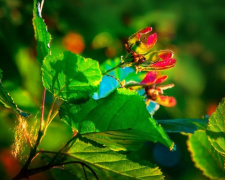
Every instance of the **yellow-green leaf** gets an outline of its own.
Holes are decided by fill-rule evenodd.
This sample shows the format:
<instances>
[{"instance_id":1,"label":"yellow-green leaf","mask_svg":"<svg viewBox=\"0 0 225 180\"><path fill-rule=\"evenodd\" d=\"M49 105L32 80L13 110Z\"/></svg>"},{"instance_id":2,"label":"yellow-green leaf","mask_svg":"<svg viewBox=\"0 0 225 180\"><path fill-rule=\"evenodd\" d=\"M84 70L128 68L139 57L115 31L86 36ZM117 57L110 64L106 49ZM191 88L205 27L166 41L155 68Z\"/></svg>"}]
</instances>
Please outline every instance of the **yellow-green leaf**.
<instances>
[{"instance_id":1,"label":"yellow-green leaf","mask_svg":"<svg viewBox=\"0 0 225 180\"><path fill-rule=\"evenodd\" d=\"M36 42L37 40L37 57L38 61L42 64L43 61L46 56L50 54L50 46L51 36L47 29L47 27L44 21L44 20L41 15L41 3L36 0L34 0L33 17L33 25L35 36Z\"/></svg>"},{"instance_id":2,"label":"yellow-green leaf","mask_svg":"<svg viewBox=\"0 0 225 180\"><path fill-rule=\"evenodd\" d=\"M72 53L68 51L65 52L56 56L50 55L46 57L43 63L42 70L42 79L44 87L51 92L55 96L60 98L66 101L70 100L74 100L87 99L97 90L102 77L98 62L89 58L84 58L81 56Z\"/></svg>"},{"instance_id":3,"label":"yellow-green leaf","mask_svg":"<svg viewBox=\"0 0 225 180\"><path fill-rule=\"evenodd\" d=\"M224 156L225 156L225 99L223 99L221 103L219 105L216 110L211 116L209 119L209 121L207 129L207 135L210 142L213 147L220 153Z\"/></svg>"},{"instance_id":4,"label":"yellow-green leaf","mask_svg":"<svg viewBox=\"0 0 225 180\"><path fill-rule=\"evenodd\" d=\"M194 134L189 136L188 144L189 150L191 153L192 160L194 161L196 167L197 167L203 171L203 174L213 179L221 179L225 178L224 160L221 154L216 151L211 145L206 135L205 131L196 131Z\"/></svg>"},{"instance_id":5,"label":"yellow-green leaf","mask_svg":"<svg viewBox=\"0 0 225 180\"><path fill-rule=\"evenodd\" d=\"M118 89L106 97L98 100L91 99L84 104L80 105L69 103L64 103L60 110L60 117L68 124L74 129L87 138L94 140L99 143L103 144L109 147L114 150L135 150L139 148L143 143L147 141L160 142L171 149L174 147L174 144L160 125L158 125L156 121L150 117L145 104L142 97L135 92L127 89Z\"/></svg>"}]
</instances>

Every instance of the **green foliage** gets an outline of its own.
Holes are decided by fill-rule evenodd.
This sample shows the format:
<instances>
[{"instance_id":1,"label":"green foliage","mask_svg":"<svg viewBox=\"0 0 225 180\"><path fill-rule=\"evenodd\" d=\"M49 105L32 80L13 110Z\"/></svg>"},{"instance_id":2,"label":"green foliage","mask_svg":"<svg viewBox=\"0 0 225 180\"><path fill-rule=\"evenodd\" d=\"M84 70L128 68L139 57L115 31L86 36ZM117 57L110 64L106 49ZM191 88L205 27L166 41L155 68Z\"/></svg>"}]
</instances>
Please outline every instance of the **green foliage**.
<instances>
[{"instance_id":1,"label":"green foliage","mask_svg":"<svg viewBox=\"0 0 225 180\"><path fill-rule=\"evenodd\" d=\"M169 41L174 40L173 49L180 50L176 46L177 38L175 30L181 27L172 26L177 23L179 18L174 13L179 5L174 6L171 13L160 11L159 15L143 11L142 6L147 4L146 8L160 9L160 2L137 2L133 7L125 2L120 2L121 9L115 8L113 15L104 2L88 1L81 4L76 2L72 3L77 9L71 8L76 14L76 21L79 17L82 10L84 17L88 17L90 21L86 23L81 17L83 23L71 23L69 30L65 20L57 23L58 18L52 19L51 15L46 16L52 31L56 28L56 41L61 42L53 56L50 51L51 36L42 16L43 1L34 0L33 17L33 24L37 46L37 58L42 66L42 79L44 87L53 94L45 94L44 88L42 107L40 124L37 136L31 137L26 123L22 124L19 136L23 134L31 147L29 156L21 171L15 179L26 178L34 174L54 167L53 172L56 179L93 179L97 176L101 179L164 179L159 167L131 156L142 151L136 151L147 141L159 142L173 150L174 144L166 133L193 133L197 130L206 130L208 119L194 119L154 120L148 112L142 96L135 92L125 88L115 89L119 86L123 86L124 82L135 81L140 82L145 74L135 74L132 68L117 68L120 63L120 59L109 60L101 65L101 70L97 61L68 52L57 55L63 48L61 46L76 48L79 43L74 39L66 45L61 37L57 41L57 34L62 35L72 29L76 30L77 35L88 33L84 37L86 49L93 48L107 48L96 51L96 59L100 62L105 59L104 54L111 58L119 54L122 49L121 39L128 36L129 28L138 29L153 23L157 32L160 36L159 41ZM190 137L188 143L194 162L209 178L224 178L225 132L224 111L224 99L215 113L211 116L206 135L204 131L198 131ZM40 106L38 98L29 96L40 96L40 69L34 69L30 57L23 54L34 54L33 51L20 49L15 46L17 57L15 58L17 67L23 79L23 86L30 94L23 94L23 89L15 90L15 94L19 94L20 107L35 105ZM189 97L188 92L197 97L202 93L206 85L205 78L198 68L199 64L191 55L182 55L187 62L179 61L173 81L185 89L188 93L181 93L184 104ZM7 86L3 86L0 81L0 101L7 107L13 109L18 115L29 116L17 107L12 98L5 89L9 90ZM50 163L44 166L30 167L32 161L39 153L50 159ZM56 117L60 103L62 102L59 98L65 101L60 109L60 116L68 125L64 131L58 131L61 126L57 121L51 122ZM211 58L207 53L208 49L204 50L204 47L196 47L191 45L191 52ZM20 16L20 12L15 8L12 2L6 2L12 6L9 12L9 18L14 17L14 20ZM100 4L91 17L85 8L87 3L92 4L89 9L93 9L93 5ZM64 9L64 1L50 4L50 9L59 8ZM73 133L73 137L57 152L51 149L59 149L58 143L64 142ZM55 97L47 117L45 117L49 103L52 99L51 95ZM197 113L203 115L201 111L192 104L193 100L189 103ZM126 59L130 63L141 54L132 54L132 59ZM141 11L142 16L136 19L132 17L132 13L139 15ZM46 132L53 134L57 141L52 142L53 136L47 136ZM191 32L195 32L194 22L191 21ZM17 42L14 38L10 39L6 38L6 42ZM179 105L176 115L183 112ZM106 29L103 28L105 20L109 23ZM74 18L70 13L64 13L69 15L73 22ZM190 27L189 21L185 21L186 27ZM182 33L189 28L180 28ZM83 54L90 56L91 50ZM78 24L82 24L82 29L77 28ZM206 34L206 37L213 37L214 41L218 39ZM89 98L95 94L96 100ZM207 44L215 44L210 41L206 40ZM3 8L1 16L7 11ZM115 1L111 7L116 7L114 3L120 3ZM3 72L0 69L0 80ZM163 24L163 28L159 28L159 24ZM71 127L74 131L66 131ZM182 51L190 48L185 46ZM107 76L102 77L101 71ZM93 38L98 32L98 38ZM116 71L106 71L112 68ZM152 158L150 153L148 151L148 157ZM139 43L146 40L141 38ZM122 9L130 9L130 12L126 11ZM122 38L117 40L113 36ZM28 78L35 75L37 78ZM149 92L148 96L155 95ZM100 81L103 86L99 88ZM165 18L167 23L162 23ZM10 89L15 89L13 84ZM95 57L94 51L91 57ZM129 57L129 53L123 57ZM145 59L139 59L140 63ZM150 90L156 90L154 86ZM188 112L194 112L187 108ZM121 20L119 15L124 16ZM1 32L0 37L5 34ZM191 38L187 36L188 42ZM42 148L46 150L37 151ZM27 103L32 99L32 103ZM52 154L53 158L47 154ZM118 152L122 150L127 152ZM36 127L31 126L34 130ZM70 10L65 8L67 12ZM188 67L189 71L185 71ZM9 91L11 95L15 95Z\"/></svg>"},{"instance_id":2,"label":"green foliage","mask_svg":"<svg viewBox=\"0 0 225 180\"><path fill-rule=\"evenodd\" d=\"M81 170L82 167L79 161L84 163L90 167L97 175L100 180L107 179L122 179L126 180L135 179L142 179L157 180L164 179L163 175L159 168L148 162L143 161L137 158L136 161L132 161L132 158L127 155L114 152L108 148L97 147L92 145L91 143L87 143L78 139L77 139L72 148L67 152L71 157L67 159L67 162L72 161L76 161L78 162L71 165L65 165L63 170L69 174L71 179L74 178L75 180L78 175L80 179L84 179L84 175ZM85 167L87 174L88 179L95 179L93 174L89 171L87 167ZM58 173L58 179L65 179L65 176L63 176Z\"/></svg>"},{"instance_id":3,"label":"green foliage","mask_svg":"<svg viewBox=\"0 0 225 180\"><path fill-rule=\"evenodd\" d=\"M10 109L14 110L15 113L22 116L26 117L30 115L29 114L24 112L18 108L16 104L14 103L13 99L7 91L3 86L0 78L0 102L4 104L3 105L7 108L11 108ZM2 79L2 70L0 70L0 76Z\"/></svg>"},{"instance_id":4,"label":"green foliage","mask_svg":"<svg viewBox=\"0 0 225 180\"><path fill-rule=\"evenodd\" d=\"M204 131L197 131L192 135L191 135L188 141L189 150L190 150L192 157L192 158L195 163L196 167L200 168L207 177L214 179L221 179L225 178L225 173L224 164L225 162L221 154L217 152L214 148L210 143Z\"/></svg>"},{"instance_id":5,"label":"green foliage","mask_svg":"<svg viewBox=\"0 0 225 180\"><path fill-rule=\"evenodd\" d=\"M210 142L213 147L220 153L224 156L225 156L225 99L223 99L221 103L219 105L216 110L211 116L209 119L209 123L207 129L207 135Z\"/></svg>"},{"instance_id":6,"label":"green foliage","mask_svg":"<svg viewBox=\"0 0 225 180\"><path fill-rule=\"evenodd\" d=\"M2 70L0 68L0 81L2 78Z\"/></svg>"},{"instance_id":7,"label":"green foliage","mask_svg":"<svg viewBox=\"0 0 225 180\"><path fill-rule=\"evenodd\" d=\"M151 118L147 110L144 102L142 97L141 97L135 92L125 89L118 89L111 94L107 97L96 101L97 100L90 99L87 103L80 105L64 103L60 110L60 117L68 124L74 129L75 129L81 134L86 134L85 137L106 145L113 149L119 150L130 149L137 149L144 142L149 140L155 142L160 142L166 146L172 149L174 144L169 138L161 126L157 124L155 120Z\"/></svg>"},{"instance_id":8,"label":"green foliage","mask_svg":"<svg viewBox=\"0 0 225 180\"><path fill-rule=\"evenodd\" d=\"M33 18L33 25L35 34L35 38L37 42L37 57L38 61L42 64L43 61L46 56L50 54L50 46L51 36L47 29L47 27L43 19L42 18L41 14L42 8L40 3L38 2L37 4L37 0L34 0Z\"/></svg>"},{"instance_id":9,"label":"green foliage","mask_svg":"<svg viewBox=\"0 0 225 180\"><path fill-rule=\"evenodd\" d=\"M42 79L44 87L52 93L56 97L58 97L66 101L71 100L76 100L85 99L89 98L90 94L94 93L97 90L102 77L98 62L89 58L84 58L78 55L72 53L68 51L58 55L59 56L47 56L43 62L42 71Z\"/></svg>"},{"instance_id":10,"label":"green foliage","mask_svg":"<svg viewBox=\"0 0 225 180\"><path fill-rule=\"evenodd\" d=\"M158 123L161 124L165 131L171 133L178 133L182 132L187 133L193 133L197 130L205 130L207 127L208 119L173 119L169 120L157 120Z\"/></svg>"}]
</instances>

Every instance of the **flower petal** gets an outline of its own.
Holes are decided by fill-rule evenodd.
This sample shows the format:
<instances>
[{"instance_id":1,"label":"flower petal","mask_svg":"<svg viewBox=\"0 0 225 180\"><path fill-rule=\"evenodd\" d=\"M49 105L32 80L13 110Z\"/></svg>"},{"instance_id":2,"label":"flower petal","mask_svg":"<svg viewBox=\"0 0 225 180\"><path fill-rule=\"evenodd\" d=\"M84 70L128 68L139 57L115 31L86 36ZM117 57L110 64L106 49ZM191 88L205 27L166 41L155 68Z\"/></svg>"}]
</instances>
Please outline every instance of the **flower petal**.
<instances>
[{"instance_id":1,"label":"flower petal","mask_svg":"<svg viewBox=\"0 0 225 180\"><path fill-rule=\"evenodd\" d=\"M173 54L173 52L169 50L159 50L161 51L157 51L151 52L145 55L146 61L155 62L159 61L161 58L161 60L165 60L171 58L172 58Z\"/></svg>"},{"instance_id":2,"label":"flower petal","mask_svg":"<svg viewBox=\"0 0 225 180\"><path fill-rule=\"evenodd\" d=\"M144 36L142 36L139 44L137 44L135 51L136 53L141 54L145 54L149 52L154 46L157 41L157 34L155 33L149 36L148 34Z\"/></svg>"},{"instance_id":3,"label":"flower petal","mask_svg":"<svg viewBox=\"0 0 225 180\"><path fill-rule=\"evenodd\" d=\"M152 28L150 27L146 27L146 28L141 30L129 37L128 42L128 44L133 51L139 54L146 54L155 44L157 40L157 35L156 33L152 34L150 34L152 30Z\"/></svg>"},{"instance_id":4,"label":"flower petal","mask_svg":"<svg viewBox=\"0 0 225 180\"><path fill-rule=\"evenodd\" d=\"M144 36L142 35L147 34L151 32L152 31L152 27L147 27L135 33L129 37L128 41L129 45L135 44L137 41L140 41L141 36Z\"/></svg>"},{"instance_id":5,"label":"flower petal","mask_svg":"<svg viewBox=\"0 0 225 180\"><path fill-rule=\"evenodd\" d=\"M141 82L141 84L152 84L156 81L157 73L155 71L151 71L147 73L145 77Z\"/></svg>"},{"instance_id":6,"label":"flower petal","mask_svg":"<svg viewBox=\"0 0 225 180\"><path fill-rule=\"evenodd\" d=\"M163 60L165 60L171 58L172 58L173 54L174 53L170 50L163 50L159 51L159 52L158 56Z\"/></svg>"},{"instance_id":7,"label":"flower petal","mask_svg":"<svg viewBox=\"0 0 225 180\"><path fill-rule=\"evenodd\" d=\"M155 33L151 35L150 35L147 40L147 43L146 44L149 49L150 49L154 46L157 41L157 34Z\"/></svg>"},{"instance_id":8,"label":"flower petal","mask_svg":"<svg viewBox=\"0 0 225 180\"><path fill-rule=\"evenodd\" d=\"M140 33L145 34L151 32L152 31L152 27L147 27L137 32Z\"/></svg>"},{"instance_id":9,"label":"flower petal","mask_svg":"<svg viewBox=\"0 0 225 180\"><path fill-rule=\"evenodd\" d=\"M168 76L166 75L162 75L164 76L160 76L160 77L156 79L155 83L158 84L158 83L162 83L166 80Z\"/></svg>"},{"instance_id":10,"label":"flower petal","mask_svg":"<svg viewBox=\"0 0 225 180\"><path fill-rule=\"evenodd\" d=\"M157 86L161 91L163 91L167 89L173 88L174 86L174 84L169 84L165 85Z\"/></svg>"},{"instance_id":11,"label":"flower petal","mask_svg":"<svg viewBox=\"0 0 225 180\"><path fill-rule=\"evenodd\" d=\"M155 67L153 69L157 70L161 70L170 68L175 66L176 60L172 58L168 59L162 61L159 61L153 64L152 67Z\"/></svg>"},{"instance_id":12,"label":"flower petal","mask_svg":"<svg viewBox=\"0 0 225 180\"><path fill-rule=\"evenodd\" d=\"M157 100L155 101L159 104L167 107L172 107L176 105L176 99L174 97L164 96L158 96Z\"/></svg>"}]
</instances>

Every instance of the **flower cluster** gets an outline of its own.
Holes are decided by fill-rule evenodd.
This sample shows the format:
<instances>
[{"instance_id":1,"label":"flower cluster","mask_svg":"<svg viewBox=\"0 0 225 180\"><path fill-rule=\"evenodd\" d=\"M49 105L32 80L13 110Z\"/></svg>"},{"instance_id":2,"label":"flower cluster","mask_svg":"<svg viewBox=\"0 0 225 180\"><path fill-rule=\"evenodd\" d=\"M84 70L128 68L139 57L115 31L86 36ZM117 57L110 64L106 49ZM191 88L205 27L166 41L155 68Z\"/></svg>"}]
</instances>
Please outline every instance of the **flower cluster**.
<instances>
[{"instance_id":1,"label":"flower cluster","mask_svg":"<svg viewBox=\"0 0 225 180\"><path fill-rule=\"evenodd\" d=\"M166 74L161 76L155 71L160 70L164 70L175 66L176 61L173 57L173 52L169 50L150 51L154 46L157 40L157 33L151 34L152 28L148 27L141 30L131 36L128 41L125 45L128 55L125 59L131 58L129 66L135 66L137 72L144 71L150 71L146 75L144 79L139 83L129 83L124 86L134 90L144 89L146 97L146 103L147 105L152 101L164 106L171 107L176 106L176 101L174 97L164 96L163 94L165 90L174 86L174 84L162 85L157 85L164 82L167 78Z\"/></svg>"},{"instance_id":2,"label":"flower cluster","mask_svg":"<svg viewBox=\"0 0 225 180\"><path fill-rule=\"evenodd\" d=\"M159 86L158 84L162 83L167 79L167 75L159 76L155 71L151 71L147 73L145 77L141 82L140 84L142 84L145 89L146 96L147 100L146 102L147 106L150 102L151 101L153 101L161 105L168 107L172 107L176 105L176 101L174 97L164 96L163 93L164 90L171 88L175 85L173 84L161 85Z\"/></svg>"},{"instance_id":3,"label":"flower cluster","mask_svg":"<svg viewBox=\"0 0 225 180\"><path fill-rule=\"evenodd\" d=\"M158 70L162 70L170 68L174 66L176 62L176 61L173 57L173 52L169 50L151 51L153 52L150 51L154 46L157 40L157 33L151 34L152 29L151 27L147 27L147 28L141 30L134 34L129 38L127 43L125 45L128 55L125 59L127 59L131 58L132 60L129 65L134 65L136 69L136 71L145 71Z\"/></svg>"}]
</instances>

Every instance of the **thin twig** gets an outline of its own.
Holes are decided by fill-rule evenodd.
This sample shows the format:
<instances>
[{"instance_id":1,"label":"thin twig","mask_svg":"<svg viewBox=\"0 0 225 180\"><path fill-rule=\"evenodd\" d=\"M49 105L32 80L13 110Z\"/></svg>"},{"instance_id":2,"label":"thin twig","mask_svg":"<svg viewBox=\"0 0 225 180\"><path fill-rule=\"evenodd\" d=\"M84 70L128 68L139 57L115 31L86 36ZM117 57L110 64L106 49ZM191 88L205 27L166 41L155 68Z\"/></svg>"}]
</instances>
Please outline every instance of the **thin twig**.
<instances>
[{"instance_id":1,"label":"thin twig","mask_svg":"<svg viewBox=\"0 0 225 180\"><path fill-rule=\"evenodd\" d=\"M104 72L103 75L106 75L110 72L122 66L122 64L120 64Z\"/></svg>"},{"instance_id":2,"label":"thin twig","mask_svg":"<svg viewBox=\"0 0 225 180\"><path fill-rule=\"evenodd\" d=\"M82 165L83 171L84 171L85 179L88 180L86 172L85 167L86 166Z\"/></svg>"},{"instance_id":3,"label":"thin twig","mask_svg":"<svg viewBox=\"0 0 225 180\"><path fill-rule=\"evenodd\" d=\"M123 87L123 85L121 81L117 78L111 75L107 74L105 75L113 78L117 81L118 81L121 87Z\"/></svg>"},{"instance_id":4,"label":"thin twig","mask_svg":"<svg viewBox=\"0 0 225 180\"><path fill-rule=\"evenodd\" d=\"M53 164L56 159L62 152L67 146L69 146L70 143L76 139L76 135L74 136L68 141L67 142L57 153L52 159L48 165L49 165Z\"/></svg>"},{"instance_id":5,"label":"thin twig","mask_svg":"<svg viewBox=\"0 0 225 180\"><path fill-rule=\"evenodd\" d=\"M56 102L56 97L54 97L54 98L49 111L46 122L46 126L48 126L50 123L50 119L52 112L54 108L55 100Z\"/></svg>"},{"instance_id":6,"label":"thin twig","mask_svg":"<svg viewBox=\"0 0 225 180\"><path fill-rule=\"evenodd\" d=\"M36 152L39 154L42 153L53 154L57 154L59 152L49 151L44 150L40 150ZM60 152L62 153L59 154L68 154L66 153Z\"/></svg>"},{"instance_id":7,"label":"thin twig","mask_svg":"<svg viewBox=\"0 0 225 180\"><path fill-rule=\"evenodd\" d=\"M88 168L94 176L95 176L96 180L100 180L99 179L97 175L93 169L91 167L84 163L79 161L71 161L67 162L61 163L56 164L48 165L36 168L30 169L28 169L26 175L27 177L41 172L48 170L55 167L60 166L71 164L80 164Z\"/></svg>"},{"instance_id":8,"label":"thin twig","mask_svg":"<svg viewBox=\"0 0 225 180\"><path fill-rule=\"evenodd\" d=\"M56 117L59 112L57 109L53 114L49 121L49 125L55 117Z\"/></svg>"},{"instance_id":9,"label":"thin twig","mask_svg":"<svg viewBox=\"0 0 225 180\"><path fill-rule=\"evenodd\" d=\"M45 87L43 91L42 104L42 108L41 112L40 125L39 130L42 130L42 128L44 121L43 123L44 119L44 113L45 103L46 89Z\"/></svg>"}]
</instances>

